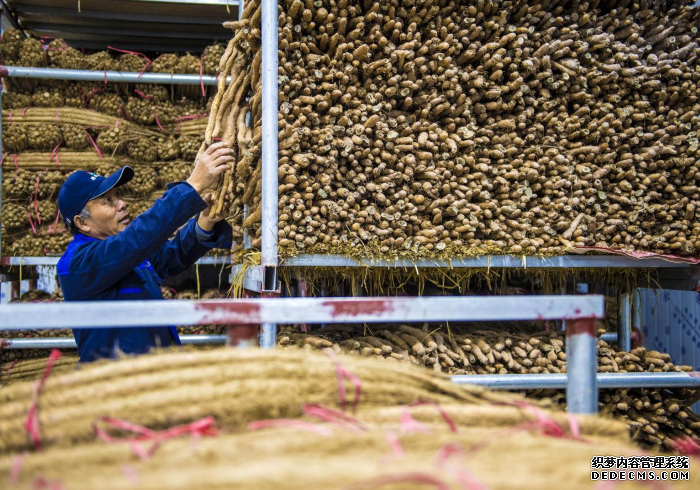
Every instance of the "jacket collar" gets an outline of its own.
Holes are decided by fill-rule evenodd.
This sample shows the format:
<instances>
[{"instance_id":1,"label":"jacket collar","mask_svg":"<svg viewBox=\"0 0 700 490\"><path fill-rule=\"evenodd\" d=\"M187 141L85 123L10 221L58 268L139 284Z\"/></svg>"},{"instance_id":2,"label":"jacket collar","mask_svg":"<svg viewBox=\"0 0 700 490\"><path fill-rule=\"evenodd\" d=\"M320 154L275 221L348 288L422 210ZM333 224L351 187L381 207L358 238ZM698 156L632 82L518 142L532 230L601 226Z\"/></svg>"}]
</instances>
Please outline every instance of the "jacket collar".
<instances>
[{"instance_id":1,"label":"jacket collar","mask_svg":"<svg viewBox=\"0 0 700 490\"><path fill-rule=\"evenodd\" d=\"M93 237L90 237L81 233L76 233L74 236L73 240L76 244L81 243L85 243L94 241L98 241L98 239Z\"/></svg>"}]
</instances>

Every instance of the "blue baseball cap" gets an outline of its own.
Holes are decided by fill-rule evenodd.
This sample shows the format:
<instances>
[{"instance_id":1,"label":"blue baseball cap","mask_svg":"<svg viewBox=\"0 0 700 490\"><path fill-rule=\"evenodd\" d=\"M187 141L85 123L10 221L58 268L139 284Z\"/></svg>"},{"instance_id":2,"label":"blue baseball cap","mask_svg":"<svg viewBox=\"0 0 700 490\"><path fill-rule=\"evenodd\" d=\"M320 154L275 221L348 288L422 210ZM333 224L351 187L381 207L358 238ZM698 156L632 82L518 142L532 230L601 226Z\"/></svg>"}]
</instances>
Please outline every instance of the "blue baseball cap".
<instances>
[{"instance_id":1,"label":"blue baseball cap","mask_svg":"<svg viewBox=\"0 0 700 490\"><path fill-rule=\"evenodd\" d=\"M58 196L58 207L64 221L70 230L73 228L73 218L80 213L88 202L105 194L114 188L125 184L133 178L134 172L131 167L125 166L107 177L104 177L88 171L76 171L67 178L60 190Z\"/></svg>"}]
</instances>

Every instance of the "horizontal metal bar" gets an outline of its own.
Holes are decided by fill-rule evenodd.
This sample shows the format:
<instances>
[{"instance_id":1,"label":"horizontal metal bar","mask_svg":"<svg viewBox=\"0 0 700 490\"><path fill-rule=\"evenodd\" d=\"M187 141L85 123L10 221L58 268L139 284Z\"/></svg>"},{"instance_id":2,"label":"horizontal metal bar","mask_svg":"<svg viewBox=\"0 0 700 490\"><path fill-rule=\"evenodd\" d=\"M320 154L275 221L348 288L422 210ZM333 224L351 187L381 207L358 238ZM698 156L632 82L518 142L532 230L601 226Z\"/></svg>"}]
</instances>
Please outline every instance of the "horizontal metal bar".
<instances>
[{"instance_id":1,"label":"horizontal metal bar","mask_svg":"<svg viewBox=\"0 0 700 490\"><path fill-rule=\"evenodd\" d=\"M3 305L0 317L0 330L7 329L15 330L35 328L53 329L60 328L96 328L142 326L191 325L223 324L244 325L268 323L282 324L305 323L351 323L404 322L545 320L591 318L604 318L604 296L517 296L418 297L370 298L282 298L182 301L103 301L52 303L19 303Z\"/></svg>"},{"instance_id":2,"label":"horizontal metal bar","mask_svg":"<svg viewBox=\"0 0 700 490\"><path fill-rule=\"evenodd\" d=\"M175 39L162 38L162 42L153 43L141 42L146 40L142 38L133 38L133 40L119 42L119 49L141 52L163 52L167 53L176 52L180 52L201 53L213 41L195 40L187 40L187 44L180 43ZM71 46L77 49L96 50L103 50L107 49L107 42L96 40L70 39L65 41ZM42 35L53 37L60 37L60 32L46 31L42 31Z\"/></svg>"},{"instance_id":3,"label":"horizontal metal bar","mask_svg":"<svg viewBox=\"0 0 700 490\"><path fill-rule=\"evenodd\" d=\"M174 24L173 29L164 29L156 30L120 28L118 24L107 27L100 25L83 25L63 24L43 19L39 21L24 20L25 26L35 34L54 33L58 38L58 35L67 42L72 39L92 41L101 34L106 38L110 39L110 43L116 47L120 46L121 42L128 41L136 42L150 38L156 38L160 40L164 38L172 38L186 40L199 40L210 44L215 39L220 41L230 39L232 31L223 29L215 30L209 27L205 30L190 29L186 30L176 30Z\"/></svg>"},{"instance_id":4,"label":"horizontal metal bar","mask_svg":"<svg viewBox=\"0 0 700 490\"><path fill-rule=\"evenodd\" d=\"M695 388L700 387L700 372L664 373L601 373L597 374L598 389L629 388ZM508 374L506 375L461 375L451 376L451 380L458 384L472 384L487 387L491 389L512 390L557 389L566 389L567 374Z\"/></svg>"},{"instance_id":5,"label":"horizontal metal bar","mask_svg":"<svg viewBox=\"0 0 700 490\"><path fill-rule=\"evenodd\" d=\"M473 267L488 268L577 268L586 267L595 268L599 267L616 268L638 267L645 268L676 268L691 267L691 264L669 263L661 260L653 261L646 259L632 259L624 257L603 257L609 262L601 262L599 256L567 256L544 258L528 257L524 263L522 257L502 256L481 257L470 259L454 259L450 261L419 260L415 262L403 259L396 261L371 261L367 260L359 261L351 258L330 255L326 256L314 256L303 255L286 259L280 266L298 267L321 266L348 267L368 267L429 268L433 267L448 268L454 267L459 268ZM22 265L55 265L59 257L22 257ZM19 265L20 257L1 257L0 265ZM230 263L230 258L216 257L214 263ZM201 263L211 263L205 261L215 258L205 257ZM317 263L316 258L322 261Z\"/></svg>"},{"instance_id":6,"label":"horizontal metal bar","mask_svg":"<svg viewBox=\"0 0 700 490\"><path fill-rule=\"evenodd\" d=\"M335 255L301 255L285 259L279 266L300 267L359 267L450 268L474 267L485 268L655 268L677 268L688 267L693 264L685 263L669 262L661 259L639 259L622 256L608 255L570 255L550 257L535 257L498 255L446 260L411 260L407 259L385 260L375 260L367 259L357 260L350 257Z\"/></svg>"},{"instance_id":7,"label":"horizontal metal bar","mask_svg":"<svg viewBox=\"0 0 700 490\"><path fill-rule=\"evenodd\" d=\"M184 7L190 6L195 7L203 6L212 7L219 6L225 9L227 5L230 7L237 7L239 4L239 0L129 0L118 2L125 5L119 7L124 11L137 11L151 4L157 3L164 4L178 4ZM13 9L20 15L24 8L31 7L34 5L21 0L13 0L12 5ZM79 13L75 10L76 16L84 12L90 11L90 6L83 6L83 10ZM169 5L164 5L157 8L166 9Z\"/></svg>"},{"instance_id":8,"label":"horizontal metal bar","mask_svg":"<svg viewBox=\"0 0 700 490\"><path fill-rule=\"evenodd\" d=\"M7 266L42 266L46 265L53 266L57 265L60 257L2 257L0 260L0 265ZM199 259L196 263L204 265L221 264L230 264L232 260L230 256L206 256Z\"/></svg>"},{"instance_id":9,"label":"horizontal metal bar","mask_svg":"<svg viewBox=\"0 0 700 490\"><path fill-rule=\"evenodd\" d=\"M0 349L50 349L54 348L61 349L73 349L77 347L74 338L22 338L20 339L12 338L10 339L0 339ZM183 345L225 344L227 335L203 335L181 335L179 337Z\"/></svg>"},{"instance_id":10,"label":"horizontal metal bar","mask_svg":"<svg viewBox=\"0 0 700 490\"><path fill-rule=\"evenodd\" d=\"M49 349L53 348L62 349L75 349L77 346L73 337L68 338L16 338L0 339L0 350L5 349L11 350L22 349Z\"/></svg>"},{"instance_id":11,"label":"horizontal metal bar","mask_svg":"<svg viewBox=\"0 0 700 490\"><path fill-rule=\"evenodd\" d=\"M0 75L12 78L53 79L62 80L89 81L104 82L105 78L109 82L167 84L190 85L216 85L218 78L208 75L188 75L180 74L148 73L105 71L77 70L10 66L0 66ZM226 83L231 82L229 76Z\"/></svg>"},{"instance_id":12,"label":"horizontal metal bar","mask_svg":"<svg viewBox=\"0 0 700 490\"><path fill-rule=\"evenodd\" d=\"M220 16L165 15L135 13L128 11L121 12L105 11L83 10L77 17L75 8L46 7L37 5L23 5L21 15L23 21L34 18L38 18L50 22L57 17L62 22L72 21L78 23L88 21L91 25L93 20L100 20L113 21L118 20L130 22L132 26L144 23L187 24L214 25L221 26L222 20Z\"/></svg>"},{"instance_id":13,"label":"horizontal metal bar","mask_svg":"<svg viewBox=\"0 0 700 490\"><path fill-rule=\"evenodd\" d=\"M178 4L182 4L194 6L198 7L203 5L210 6L220 6L225 8L226 6L233 7L237 7L239 4L239 0L134 0L140 3L149 3ZM166 6L162 7L165 8Z\"/></svg>"},{"instance_id":14,"label":"horizontal metal bar","mask_svg":"<svg viewBox=\"0 0 700 490\"><path fill-rule=\"evenodd\" d=\"M609 343L613 342L617 342L617 333L606 333L599 336L599 340L603 340Z\"/></svg>"},{"instance_id":15,"label":"horizontal metal bar","mask_svg":"<svg viewBox=\"0 0 700 490\"><path fill-rule=\"evenodd\" d=\"M199 334L195 335L179 335L180 339L183 345L195 345L216 344L220 344L222 345L226 343L227 337L226 335L214 335Z\"/></svg>"}]
</instances>

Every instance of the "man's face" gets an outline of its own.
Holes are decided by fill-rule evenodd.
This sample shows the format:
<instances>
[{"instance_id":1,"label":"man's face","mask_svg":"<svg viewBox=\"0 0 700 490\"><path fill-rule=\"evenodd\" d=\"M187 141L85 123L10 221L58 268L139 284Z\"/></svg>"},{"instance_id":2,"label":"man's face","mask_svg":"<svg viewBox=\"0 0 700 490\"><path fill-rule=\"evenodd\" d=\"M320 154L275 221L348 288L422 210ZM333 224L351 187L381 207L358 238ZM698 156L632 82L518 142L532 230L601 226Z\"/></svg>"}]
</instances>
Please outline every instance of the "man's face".
<instances>
[{"instance_id":1,"label":"man's face","mask_svg":"<svg viewBox=\"0 0 700 490\"><path fill-rule=\"evenodd\" d=\"M80 229L87 235L99 239L103 239L117 234L124 230L130 222L129 215L126 204L121 198L118 189L114 188L102 196L90 201L87 204L91 217L84 221L84 226Z\"/></svg>"}]
</instances>

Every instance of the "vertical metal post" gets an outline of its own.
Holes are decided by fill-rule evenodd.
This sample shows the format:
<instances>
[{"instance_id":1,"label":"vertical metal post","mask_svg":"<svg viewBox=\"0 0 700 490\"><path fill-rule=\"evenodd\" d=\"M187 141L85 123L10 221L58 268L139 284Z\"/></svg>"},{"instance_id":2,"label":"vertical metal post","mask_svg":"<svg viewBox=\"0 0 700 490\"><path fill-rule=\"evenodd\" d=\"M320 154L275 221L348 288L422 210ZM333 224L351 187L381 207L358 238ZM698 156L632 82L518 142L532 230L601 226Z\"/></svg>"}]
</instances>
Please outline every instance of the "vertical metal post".
<instances>
[{"instance_id":1,"label":"vertical metal post","mask_svg":"<svg viewBox=\"0 0 700 490\"><path fill-rule=\"evenodd\" d=\"M276 344L277 328L277 324L271 323L265 323L261 325L260 332L260 347L264 349L270 349L275 348Z\"/></svg>"},{"instance_id":2,"label":"vertical metal post","mask_svg":"<svg viewBox=\"0 0 700 490\"><path fill-rule=\"evenodd\" d=\"M632 315L631 300L631 293L624 293L619 296L618 334L618 346L620 350L627 352L631 351L631 319Z\"/></svg>"},{"instance_id":3,"label":"vertical metal post","mask_svg":"<svg viewBox=\"0 0 700 490\"><path fill-rule=\"evenodd\" d=\"M261 8L262 92L262 215L261 221L262 233L261 260L263 269L264 291L276 290L276 268L278 264L278 61L278 15L277 0L262 0ZM266 323L261 325L260 347L265 348L273 348L276 344L277 324Z\"/></svg>"},{"instance_id":4,"label":"vertical metal post","mask_svg":"<svg viewBox=\"0 0 700 490\"><path fill-rule=\"evenodd\" d=\"M566 325L567 384L566 391L568 413L581 414L595 414L598 410L597 365L597 345L595 335L595 319L579 319L577 320L567 320Z\"/></svg>"},{"instance_id":5,"label":"vertical metal post","mask_svg":"<svg viewBox=\"0 0 700 490\"><path fill-rule=\"evenodd\" d=\"M262 0L262 156L262 245L261 250L263 267L277 267L278 263L278 105L278 13L276 0Z\"/></svg>"}]
</instances>

